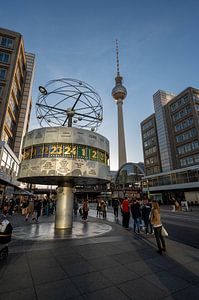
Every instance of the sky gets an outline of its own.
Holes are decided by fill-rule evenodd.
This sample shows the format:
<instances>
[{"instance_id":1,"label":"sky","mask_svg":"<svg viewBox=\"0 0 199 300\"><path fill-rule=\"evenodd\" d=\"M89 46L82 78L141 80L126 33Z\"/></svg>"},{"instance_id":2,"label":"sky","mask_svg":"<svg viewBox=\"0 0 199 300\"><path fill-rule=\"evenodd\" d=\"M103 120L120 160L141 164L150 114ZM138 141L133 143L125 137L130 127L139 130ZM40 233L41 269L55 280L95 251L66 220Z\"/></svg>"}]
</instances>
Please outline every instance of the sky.
<instances>
[{"instance_id":1,"label":"sky","mask_svg":"<svg viewBox=\"0 0 199 300\"><path fill-rule=\"evenodd\" d=\"M142 121L154 112L153 103L153 94L159 89L178 94L189 86L199 88L198 65L199 41L198 37L199 21L199 0L191 0L84 0L69 1L65 0L19 0L1 1L0 10L0 27L20 32L23 36L26 51L36 54L36 64L34 82L32 93L33 99L33 107L31 117L30 130L39 127L35 113L35 104L39 93L38 86L44 85L50 80L62 78L72 78L81 80L93 86L101 97L103 105L103 122L97 132L105 136L110 141L110 170L117 170L118 166L117 137L117 107L111 95L111 91L115 84L116 68L116 62L115 39L119 40L119 47L120 73L123 77L123 84L126 88L128 93L123 106L125 135L126 139L127 162L138 162L143 161L143 156L140 123Z\"/></svg>"}]
</instances>

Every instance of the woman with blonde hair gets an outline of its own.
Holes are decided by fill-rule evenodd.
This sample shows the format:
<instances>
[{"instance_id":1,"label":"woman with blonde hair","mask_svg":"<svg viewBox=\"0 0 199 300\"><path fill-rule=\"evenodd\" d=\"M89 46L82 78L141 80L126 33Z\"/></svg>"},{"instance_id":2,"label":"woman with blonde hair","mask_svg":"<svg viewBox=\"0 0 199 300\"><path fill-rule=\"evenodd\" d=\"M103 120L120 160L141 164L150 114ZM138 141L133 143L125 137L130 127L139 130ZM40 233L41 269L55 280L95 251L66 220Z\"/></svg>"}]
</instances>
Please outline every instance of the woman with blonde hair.
<instances>
[{"instance_id":1,"label":"woman with blonde hair","mask_svg":"<svg viewBox=\"0 0 199 300\"><path fill-rule=\"evenodd\" d=\"M33 198L31 198L28 205L27 209L27 213L26 215L25 222L26 220L27 222L30 215L33 219L34 209L34 202Z\"/></svg>"},{"instance_id":2,"label":"woman with blonde hair","mask_svg":"<svg viewBox=\"0 0 199 300\"><path fill-rule=\"evenodd\" d=\"M158 248L158 249L157 253L162 254L162 251L166 251L166 247L164 239L162 235L162 225L161 221L160 210L159 205L157 201L152 201L152 205L151 220L151 224L153 225L154 231L155 236Z\"/></svg>"}]
</instances>

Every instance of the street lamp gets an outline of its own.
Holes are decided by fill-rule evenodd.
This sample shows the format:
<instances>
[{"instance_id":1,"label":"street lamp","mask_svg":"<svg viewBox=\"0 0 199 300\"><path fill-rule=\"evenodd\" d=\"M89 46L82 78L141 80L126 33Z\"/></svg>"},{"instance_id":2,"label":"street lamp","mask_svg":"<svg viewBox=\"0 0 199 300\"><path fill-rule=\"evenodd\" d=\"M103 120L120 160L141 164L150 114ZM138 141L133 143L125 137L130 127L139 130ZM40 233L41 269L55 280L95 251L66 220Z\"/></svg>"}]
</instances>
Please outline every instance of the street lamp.
<instances>
[{"instance_id":1,"label":"street lamp","mask_svg":"<svg viewBox=\"0 0 199 300\"><path fill-rule=\"evenodd\" d=\"M41 94L46 95L48 94L46 88L42 86L38 86L40 87L38 88Z\"/></svg>"}]
</instances>

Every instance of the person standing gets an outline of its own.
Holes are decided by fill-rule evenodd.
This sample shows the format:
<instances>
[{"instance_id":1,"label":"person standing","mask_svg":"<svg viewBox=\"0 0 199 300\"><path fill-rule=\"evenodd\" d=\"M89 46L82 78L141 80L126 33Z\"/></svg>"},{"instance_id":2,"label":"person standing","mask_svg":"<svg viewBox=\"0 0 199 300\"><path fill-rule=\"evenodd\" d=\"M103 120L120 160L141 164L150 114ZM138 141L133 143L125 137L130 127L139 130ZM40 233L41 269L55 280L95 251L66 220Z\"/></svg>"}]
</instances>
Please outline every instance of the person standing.
<instances>
[{"instance_id":1,"label":"person standing","mask_svg":"<svg viewBox=\"0 0 199 300\"><path fill-rule=\"evenodd\" d=\"M126 228L129 228L130 211L129 205L129 201L127 197L125 197L125 199L123 201L121 205L122 215L122 226Z\"/></svg>"},{"instance_id":2,"label":"person standing","mask_svg":"<svg viewBox=\"0 0 199 300\"><path fill-rule=\"evenodd\" d=\"M32 217L34 212L34 200L35 199L31 198L28 205L27 209L27 213L25 219L25 221L28 221L29 216Z\"/></svg>"},{"instance_id":3,"label":"person standing","mask_svg":"<svg viewBox=\"0 0 199 300\"><path fill-rule=\"evenodd\" d=\"M101 209L103 218L106 219L107 213L107 204L103 199L101 202Z\"/></svg>"},{"instance_id":4,"label":"person standing","mask_svg":"<svg viewBox=\"0 0 199 300\"><path fill-rule=\"evenodd\" d=\"M150 226L150 233L151 235L153 231L152 226L150 221L151 207L148 202L148 199L144 199L143 202L143 206L141 207L141 211L142 219L144 222L145 229L145 233L147 234L149 233L148 230Z\"/></svg>"},{"instance_id":5,"label":"person standing","mask_svg":"<svg viewBox=\"0 0 199 300\"><path fill-rule=\"evenodd\" d=\"M162 235L162 225L161 221L160 210L159 205L157 201L152 201L152 205L151 220L152 226L153 224L154 232L155 236L157 245L158 248L157 253L162 254L162 251L166 251L166 247L164 239Z\"/></svg>"},{"instance_id":6,"label":"person standing","mask_svg":"<svg viewBox=\"0 0 199 300\"><path fill-rule=\"evenodd\" d=\"M175 198L173 196L171 200L172 208L172 212L175 212Z\"/></svg>"},{"instance_id":7,"label":"person standing","mask_svg":"<svg viewBox=\"0 0 199 300\"><path fill-rule=\"evenodd\" d=\"M120 203L118 199L113 199L113 203L112 204L114 212L114 215L117 220L118 218L118 211L119 205Z\"/></svg>"},{"instance_id":8,"label":"person standing","mask_svg":"<svg viewBox=\"0 0 199 300\"><path fill-rule=\"evenodd\" d=\"M134 221L134 233L138 233L139 235L140 231L140 223L141 215L140 204L138 199L136 199L131 206L131 209L132 217Z\"/></svg>"},{"instance_id":9,"label":"person standing","mask_svg":"<svg viewBox=\"0 0 199 300\"><path fill-rule=\"evenodd\" d=\"M96 217L100 217L101 211L101 202L99 198L97 201L97 206L96 207L97 213Z\"/></svg>"}]
</instances>

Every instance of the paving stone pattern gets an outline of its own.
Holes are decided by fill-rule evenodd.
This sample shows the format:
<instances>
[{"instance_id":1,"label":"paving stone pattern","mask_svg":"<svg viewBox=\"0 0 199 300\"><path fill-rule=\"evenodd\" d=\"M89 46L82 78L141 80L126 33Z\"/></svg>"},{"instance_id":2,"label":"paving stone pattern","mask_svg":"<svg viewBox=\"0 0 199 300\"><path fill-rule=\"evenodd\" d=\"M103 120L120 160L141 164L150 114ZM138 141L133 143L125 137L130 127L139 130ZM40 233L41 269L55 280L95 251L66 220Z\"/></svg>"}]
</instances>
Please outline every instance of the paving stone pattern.
<instances>
[{"instance_id":1,"label":"paving stone pattern","mask_svg":"<svg viewBox=\"0 0 199 300\"><path fill-rule=\"evenodd\" d=\"M9 244L10 252L7 261L0 261L0 300L62 300L66 299L81 300L99 300L124 300L128 299L139 300L154 300L159 299L170 300L174 299L178 300L199 300L199 254L197 249L180 244L167 238L167 253L161 256L157 254L154 237L138 236L131 231L127 231L117 224L105 222L113 228L104 235L82 239L69 239L45 241L36 241L14 240ZM22 223L25 221L18 216L14 226L32 226ZM88 224L97 223L106 221L90 218Z\"/></svg>"}]
</instances>

